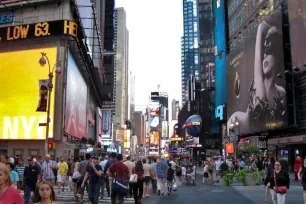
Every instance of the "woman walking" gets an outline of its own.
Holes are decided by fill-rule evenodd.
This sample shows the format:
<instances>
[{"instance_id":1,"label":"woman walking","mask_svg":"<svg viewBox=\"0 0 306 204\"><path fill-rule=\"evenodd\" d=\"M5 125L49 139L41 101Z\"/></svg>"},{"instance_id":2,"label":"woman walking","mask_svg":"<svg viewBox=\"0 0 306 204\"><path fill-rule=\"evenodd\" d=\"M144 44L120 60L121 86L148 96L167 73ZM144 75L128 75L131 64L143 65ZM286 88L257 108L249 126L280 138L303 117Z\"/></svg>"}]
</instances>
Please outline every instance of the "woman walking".
<instances>
[{"instance_id":1,"label":"woman walking","mask_svg":"<svg viewBox=\"0 0 306 204\"><path fill-rule=\"evenodd\" d=\"M132 174L137 174L137 183L132 184L133 188L133 192L135 203L136 204L141 204L141 200L143 193L143 184L144 170L142 162L140 161L141 160L137 161L136 165L132 170Z\"/></svg>"},{"instance_id":2,"label":"woman walking","mask_svg":"<svg viewBox=\"0 0 306 204\"><path fill-rule=\"evenodd\" d=\"M274 171L275 158L273 157L271 157L271 159L266 158L263 163L263 166L265 170L265 179L266 179L270 171ZM269 195L270 185L269 181L266 185L265 183L265 198L264 202L269 202Z\"/></svg>"},{"instance_id":3,"label":"woman walking","mask_svg":"<svg viewBox=\"0 0 306 204\"><path fill-rule=\"evenodd\" d=\"M204 163L204 172L203 179L202 183L204 184L205 182L206 184L209 176L208 167L208 163L206 160Z\"/></svg>"},{"instance_id":4,"label":"woman walking","mask_svg":"<svg viewBox=\"0 0 306 204\"><path fill-rule=\"evenodd\" d=\"M304 204L306 204L306 159L304 159L302 167L301 166L298 172L298 178L301 183L302 183L303 189Z\"/></svg>"},{"instance_id":5,"label":"woman walking","mask_svg":"<svg viewBox=\"0 0 306 204\"><path fill-rule=\"evenodd\" d=\"M74 185L74 200L78 200L78 198L77 193L82 181L79 180L81 180L81 176L82 176L80 172L79 171L79 158L80 157L76 156L73 161L72 166L73 172L72 176L72 180Z\"/></svg>"},{"instance_id":6,"label":"woman walking","mask_svg":"<svg viewBox=\"0 0 306 204\"><path fill-rule=\"evenodd\" d=\"M150 165L148 164L147 163L146 159L143 159L143 163L144 175L144 180L145 186L144 193L144 197L150 197L150 195L148 193L149 189L149 185L153 174L152 173L152 169Z\"/></svg>"},{"instance_id":7,"label":"woman walking","mask_svg":"<svg viewBox=\"0 0 306 204\"><path fill-rule=\"evenodd\" d=\"M282 169L281 170L281 166L280 162L276 161L274 165L274 171L269 171L268 175L265 180L265 184L266 186L269 182L270 184L270 191L272 198L273 203L276 204L285 204L286 196L288 188L289 190L290 180L288 172Z\"/></svg>"}]
</instances>

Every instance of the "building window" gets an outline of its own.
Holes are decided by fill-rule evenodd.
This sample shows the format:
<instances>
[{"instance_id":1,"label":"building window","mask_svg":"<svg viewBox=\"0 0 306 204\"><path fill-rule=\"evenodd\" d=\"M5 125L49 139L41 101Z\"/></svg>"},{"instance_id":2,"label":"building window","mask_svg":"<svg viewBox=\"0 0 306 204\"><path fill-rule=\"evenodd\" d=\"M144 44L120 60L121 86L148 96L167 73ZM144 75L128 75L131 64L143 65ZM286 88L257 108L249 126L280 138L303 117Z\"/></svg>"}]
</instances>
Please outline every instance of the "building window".
<instances>
[{"instance_id":1,"label":"building window","mask_svg":"<svg viewBox=\"0 0 306 204\"><path fill-rule=\"evenodd\" d=\"M299 94L299 118L301 119L306 118L306 89L304 89L300 91Z\"/></svg>"}]
</instances>

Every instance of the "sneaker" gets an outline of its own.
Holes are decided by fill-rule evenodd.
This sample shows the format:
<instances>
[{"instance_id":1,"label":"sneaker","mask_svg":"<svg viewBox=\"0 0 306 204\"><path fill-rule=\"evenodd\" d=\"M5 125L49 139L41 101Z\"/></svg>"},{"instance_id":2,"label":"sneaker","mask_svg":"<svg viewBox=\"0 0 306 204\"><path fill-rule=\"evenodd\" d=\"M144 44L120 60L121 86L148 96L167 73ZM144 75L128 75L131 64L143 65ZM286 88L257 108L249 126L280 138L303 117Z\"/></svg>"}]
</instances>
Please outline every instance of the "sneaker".
<instances>
[{"instance_id":1,"label":"sneaker","mask_svg":"<svg viewBox=\"0 0 306 204\"><path fill-rule=\"evenodd\" d=\"M157 194L160 196L160 191L159 189Z\"/></svg>"}]
</instances>

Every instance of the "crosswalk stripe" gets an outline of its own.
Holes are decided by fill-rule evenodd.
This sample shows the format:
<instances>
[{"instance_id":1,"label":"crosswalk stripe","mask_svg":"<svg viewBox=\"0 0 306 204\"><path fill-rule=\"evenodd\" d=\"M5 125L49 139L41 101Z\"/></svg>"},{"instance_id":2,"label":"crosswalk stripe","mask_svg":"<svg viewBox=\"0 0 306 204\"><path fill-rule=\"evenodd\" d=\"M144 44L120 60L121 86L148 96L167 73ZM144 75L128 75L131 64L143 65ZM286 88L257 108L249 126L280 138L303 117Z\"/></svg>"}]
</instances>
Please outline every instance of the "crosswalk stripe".
<instances>
[{"instance_id":1,"label":"crosswalk stripe","mask_svg":"<svg viewBox=\"0 0 306 204\"><path fill-rule=\"evenodd\" d=\"M60 202L58 203L61 203L61 201L66 204L71 203L75 203L79 202L74 200L74 196L73 192L67 191L63 191L65 192L56 193L56 200ZM111 203L111 198L109 197L104 197L102 200L99 195L99 204L102 203ZM135 202L133 198L124 198L124 203L133 203ZM84 204L87 203L89 203L88 199L88 195L86 192L84 195L84 200L85 200Z\"/></svg>"}]
</instances>

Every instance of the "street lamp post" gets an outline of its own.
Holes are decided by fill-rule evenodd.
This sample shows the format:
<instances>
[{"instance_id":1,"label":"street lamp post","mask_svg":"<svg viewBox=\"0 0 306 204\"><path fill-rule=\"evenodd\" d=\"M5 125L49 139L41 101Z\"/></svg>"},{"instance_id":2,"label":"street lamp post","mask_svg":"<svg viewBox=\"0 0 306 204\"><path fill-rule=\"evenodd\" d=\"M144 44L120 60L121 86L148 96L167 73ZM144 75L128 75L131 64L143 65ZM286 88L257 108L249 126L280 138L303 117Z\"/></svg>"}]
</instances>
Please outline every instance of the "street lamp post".
<instances>
[{"instance_id":1,"label":"street lamp post","mask_svg":"<svg viewBox=\"0 0 306 204\"><path fill-rule=\"evenodd\" d=\"M59 76L61 74L60 61L56 62L51 70L50 62L47 56L47 53L42 52L41 54L41 58L39 59L39 63L43 68L47 62L48 64L49 71L48 78L49 76L48 89L48 97L47 114L46 131L45 148L45 152L47 155L48 151L48 139L49 133L50 115L51 96L51 95L53 87L53 82L54 72L55 70L56 76ZM56 66L56 71L55 69Z\"/></svg>"}]
</instances>

